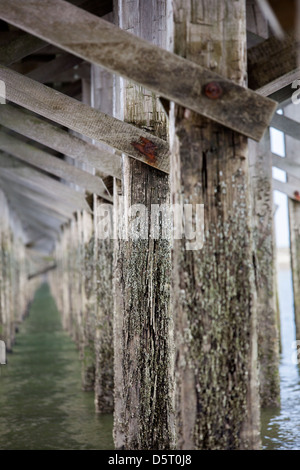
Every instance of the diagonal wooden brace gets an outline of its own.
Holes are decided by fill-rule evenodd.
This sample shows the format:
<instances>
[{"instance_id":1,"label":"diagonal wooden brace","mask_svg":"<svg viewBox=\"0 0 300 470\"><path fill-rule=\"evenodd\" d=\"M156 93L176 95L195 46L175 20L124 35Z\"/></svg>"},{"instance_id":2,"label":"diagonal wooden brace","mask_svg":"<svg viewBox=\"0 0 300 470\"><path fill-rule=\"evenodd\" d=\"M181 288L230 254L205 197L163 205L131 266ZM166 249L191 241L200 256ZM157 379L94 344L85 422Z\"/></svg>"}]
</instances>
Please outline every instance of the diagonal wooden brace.
<instances>
[{"instance_id":1,"label":"diagonal wooden brace","mask_svg":"<svg viewBox=\"0 0 300 470\"><path fill-rule=\"evenodd\" d=\"M261 139L275 111L276 103L213 72L158 47L127 32L122 30L110 23L62 0L0 0L0 18L40 38L92 63L96 64L133 81L160 95L257 141ZM222 93L206 93L207 85L218 86Z\"/></svg>"}]
</instances>

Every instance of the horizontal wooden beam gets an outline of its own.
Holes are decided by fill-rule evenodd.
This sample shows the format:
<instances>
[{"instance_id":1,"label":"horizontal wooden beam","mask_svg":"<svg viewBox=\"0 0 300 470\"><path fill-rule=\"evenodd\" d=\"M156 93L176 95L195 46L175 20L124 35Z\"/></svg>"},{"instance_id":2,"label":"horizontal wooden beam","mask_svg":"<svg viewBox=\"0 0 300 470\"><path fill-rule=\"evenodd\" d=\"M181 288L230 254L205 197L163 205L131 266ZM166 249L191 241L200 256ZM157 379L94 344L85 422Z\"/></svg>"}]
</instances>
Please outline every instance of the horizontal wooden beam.
<instances>
[{"instance_id":1,"label":"horizontal wooden beam","mask_svg":"<svg viewBox=\"0 0 300 470\"><path fill-rule=\"evenodd\" d=\"M297 186L288 182L285 183L277 180L273 178L272 184L273 186L273 190L277 190L285 194L290 198L296 201L300 202L300 180L299 182L299 186Z\"/></svg>"},{"instance_id":2,"label":"horizontal wooden beam","mask_svg":"<svg viewBox=\"0 0 300 470\"><path fill-rule=\"evenodd\" d=\"M121 29L112 24L62 0L0 0L0 18L73 54L127 78L162 96L255 140L260 140L275 110L275 103L214 73L194 63L160 48ZM204 92L205 87L212 82L216 82L222 91L219 99L210 99L209 93Z\"/></svg>"},{"instance_id":3,"label":"horizontal wooden beam","mask_svg":"<svg viewBox=\"0 0 300 470\"><path fill-rule=\"evenodd\" d=\"M33 187L30 178L34 178L34 174L35 170L28 166L26 167L22 166L16 167L8 166L8 162L12 162L13 159L18 164L18 160L10 156L5 155L0 151L0 177L5 184L13 185L14 191L27 198L37 201L41 204L55 211L68 218L77 210L78 204L73 201L71 202L66 198L65 193L57 192L53 191L52 178L48 178L48 180L44 180L44 187ZM19 178L19 174L15 172L15 168L28 170L26 174L29 179L24 184ZM11 170L8 173L2 170ZM57 191L57 186L54 187ZM48 181L50 179L50 185Z\"/></svg>"},{"instance_id":4,"label":"horizontal wooden beam","mask_svg":"<svg viewBox=\"0 0 300 470\"><path fill-rule=\"evenodd\" d=\"M0 149L5 152L47 172L71 182L83 188L89 192L94 193L106 199L111 197L107 194L105 186L101 179L82 170L74 166L69 164L64 161L30 145L0 130Z\"/></svg>"},{"instance_id":5,"label":"horizontal wooden beam","mask_svg":"<svg viewBox=\"0 0 300 470\"><path fill-rule=\"evenodd\" d=\"M252 48L247 51L248 65L248 85L252 90L256 90L264 96L268 96L289 85L295 80L299 78L299 69L297 61L297 54L299 50L295 38L291 36L287 36L284 40L279 40L273 36L260 44Z\"/></svg>"},{"instance_id":6,"label":"horizontal wooden beam","mask_svg":"<svg viewBox=\"0 0 300 470\"><path fill-rule=\"evenodd\" d=\"M4 65L10 65L16 62L33 53L38 51L47 46L46 42L36 37L29 34L23 34L23 35L13 40L7 45L0 46L0 63Z\"/></svg>"},{"instance_id":7,"label":"horizontal wooden beam","mask_svg":"<svg viewBox=\"0 0 300 470\"><path fill-rule=\"evenodd\" d=\"M81 162L89 164L104 174L113 176L119 179L121 178L121 157L116 154L105 151L97 147L62 129L24 111L8 104L4 106L0 106L0 124L44 145Z\"/></svg>"},{"instance_id":8,"label":"horizontal wooden beam","mask_svg":"<svg viewBox=\"0 0 300 470\"><path fill-rule=\"evenodd\" d=\"M277 155L273 154L272 155L272 165L285 171L289 174L295 177L300 179L300 160L299 158L299 163L289 159L288 157L283 158ZM299 183L300 185L300 180ZM300 188L299 191L300 193Z\"/></svg>"},{"instance_id":9,"label":"horizontal wooden beam","mask_svg":"<svg viewBox=\"0 0 300 470\"><path fill-rule=\"evenodd\" d=\"M273 117L270 125L275 128L294 138L298 140L300 140L300 123L283 115L280 115L276 113ZM300 165L300 161L299 159L299 163Z\"/></svg>"},{"instance_id":10,"label":"horizontal wooden beam","mask_svg":"<svg viewBox=\"0 0 300 470\"><path fill-rule=\"evenodd\" d=\"M60 206L58 202L45 197L41 194L37 195L29 189L15 185L11 185L11 181L5 178L5 175L0 175L1 185L7 192L12 191L20 200L37 205L40 209L44 210L49 211L57 216L60 220L65 221L71 219L73 215L73 211L68 208L65 208L65 206Z\"/></svg>"},{"instance_id":11,"label":"horizontal wooden beam","mask_svg":"<svg viewBox=\"0 0 300 470\"><path fill-rule=\"evenodd\" d=\"M145 131L125 122L118 120L74 99L35 81L4 67L0 66L0 79L6 82L6 98L10 101L86 136L105 143L124 153L145 163L154 166L164 172L169 172L169 147L167 142Z\"/></svg>"},{"instance_id":12,"label":"horizontal wooden beam","mask_svg":"<svg viewBox=\"0 0 300 470\"><path fill-rule=\"evenodd\" d=\"M61 199L67 205L74 209L74 211L83 209L91 212L83 194L78 192L64 184L55 180L52 178L42 174L29 168L19 168L13 169L1 168L1 177L4 176L13 183L32 189L38 192L41 192L53 198L57 197L58 203Z\"/></svg>"}]
</instances>

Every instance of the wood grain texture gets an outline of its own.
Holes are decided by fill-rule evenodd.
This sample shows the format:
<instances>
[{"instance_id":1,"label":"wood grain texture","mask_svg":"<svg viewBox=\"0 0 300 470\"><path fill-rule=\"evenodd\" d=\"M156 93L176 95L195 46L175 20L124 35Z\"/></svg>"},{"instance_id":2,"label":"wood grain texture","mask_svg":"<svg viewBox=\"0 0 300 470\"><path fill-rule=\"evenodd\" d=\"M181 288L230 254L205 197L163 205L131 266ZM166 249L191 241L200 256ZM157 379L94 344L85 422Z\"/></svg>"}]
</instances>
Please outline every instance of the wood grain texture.
<instances>
[{"instance_id":1,"label":"wood grain texture","mask_svg":"<svg viewBox=\"0 0 300 470\"><path fill-rule=\"evenodd\" d=\"M226 128L177 106L172 106L170 119L171 135L171 201L178 204L204 204L204 242L202 248L195 243L194 250L187 250L187 239L174 240L173 257L173 278L172 295L174 308L176 340L177 429L179 434L178 447L184 449L259 449L259 401L258 390L256 293L254 281L253 246L247 150L247 139ZM210 67L239 84L243 84L246 77L246 33L244 1L193 1L175 0L174 5L174 47L176 52L206 67Z\"/></svg>"},{"instance_id":2,"label":"wood grain texture","mask_svg":"<svg viewBox=\"0 0 300 470\"><path fill-rule=\"evenodd\" d=\"M8 100L71 129L92 139L103 142L114 148L165 172L169 172L169 148L166 142L152 134L127 123L114 118L78 101L17 73L12 71L5 67L0 66L0 79L4 80L6 84L6 96ZM137 144L143 146L146 142L151 142L155 148L154 154L154 158L148 156L146 151L141 151L136 148Z\"/></svg>"},{"instance_id":3,"label":"wood grain texture","mask_svg":"<svg viewBox=\"0 0 300 470\"><path fill-rule=\"evenodd\" d=\"M169 240L160 235L156 240L151 235L151 231L159 228L160 222L152 218L145 224L146 235L134 240L130 235L126 241L122 235L122 228L126 226L130 232L134 222L129 210L136 204L140 204L148 210L149 218L154 204L168 204L170 195L168 175L124 155L122 159L123 168L122 187L115 183L115 227L117 234L114 256L115 270L114 300L115 304L114 331L115 367L115 407L114 440L116 449L173 449L175 444L173 393L174 380L173 371L172 315L170 305L171 248ZM120 88L115 90L117 94L119 117L138 126L151 127L155 135L167 137L167 119L157 97L150 91L127 80L120 79ZM119 26L164 47L168 45L166 3L160 0L140 1L118 0ZM117 199L120 194L123 198L123 204Z\"/></svg>"},{"instance_id":4,"label":"wood grain texture","mask_svg":"<svg viewBox=\"0 0 300 470\"><path fill-rule=\"evenodd\" d=\"M248 50L248 85L252 90L256 90L265 96L275 92L287 85L291 84L293 80L299 78L299 67L297 63L297 56L299 48L297 45L293 36L287 36L283 41L273 36L262 43Z\"/></svg>"},{"instance_id":5,"label":"wood grain texture","mask_svg":"<svg viewBox=\"0 0 300 470\"><path fill-rule=\"evenodd\" d=\"M14 131L53 149L61 153L77 160L83 163L87 163L105 175L110 175L121 179L121 157L115 154L110 153L62 129L23 110L7 104L8 105L0 107L0 124Z\"/></svg>"},{"instance_id":6,"label":"wood grain texture","mask_svg":"<svg viewBox=\"0 0 300 470\"><path fill-rule=\"evenodd\" d=\"M260 143L249 141L249 160L251 187L254 248L255 282L257 294L258 342L259 375L260 389L260 401L261 407L278 407L280 403L279 358L279 337L276 302L276 286L275 243L273 221L273 198L272 175L272 157L270 149L270 139L268 130Z\"/></svg>"},{"instance_id":7,"label":"wood grain texture","mask_svg":"<svg viewBox=\"0 0 300 470\"><path fill-rule=\"evenodd\" d=\"M5 152L14 156L30 164L54 175L76 184L91 193L95 193L109 199L110 201L110 196L107 194L105 186L101 179L66 163L66 162L43 151L29 144L25 143L1 130L0 131L0 149Z\"/></svg>"},{"instance_id":8,"label":"wood grain texture","mask_svg":"<svg viewBox=\"0 0 300 470\"><path fill-rule=\"evenodd\" d=\"M216 73L216 65L208 65L207 69L155 46L113 25L62 0L9 0L0 0L0 18L90 62L100 65L143 86L200 114L256 140L260 140L275 110L274 102L258 95L230 80L230 77L224 78ZM222 97L216 100L208 99L203 92L203 86L212 81L218 82L223 91Z\"/></svg>"}]
</instances>

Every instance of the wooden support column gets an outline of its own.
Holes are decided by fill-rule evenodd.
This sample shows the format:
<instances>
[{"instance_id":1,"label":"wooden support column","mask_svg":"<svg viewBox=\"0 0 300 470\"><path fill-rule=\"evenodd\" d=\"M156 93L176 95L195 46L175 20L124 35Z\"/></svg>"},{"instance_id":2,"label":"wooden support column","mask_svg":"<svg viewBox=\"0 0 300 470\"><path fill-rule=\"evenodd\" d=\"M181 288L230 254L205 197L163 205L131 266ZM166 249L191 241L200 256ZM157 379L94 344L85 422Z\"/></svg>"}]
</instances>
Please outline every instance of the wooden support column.
<instances>
[{"instance_id":1,"label":"wooden support column","mask_svg":"<svg viewBox=\"0 0 300 470\"><path fill-rule=\"evenodd\" d=\"M289 210L290 247L291 262L293 283L294 299L294 307L297 339L300 339L300 203L295 196L300 193L299 181L294 172L288 174L288 183L293 186L292 194L289 194L288 204ZM299 162L300 150L300 142L292 137L285 135L285 139L286 149L285 148L286 158L291 162ZM284 115L289 118L293 119L299 123L300 121L300 109L299 105L292 104L284 108Z\"/></svg>"},{"instance_id":2,"label":"wooden support column","mask_svg":"<svg viewBox=\"0 0 300 470\"><path fill-rule=\"evenodd\" d=\"M97 307L96 310L95 335L95 353L96 357L95 364L95 408L97 413L112 413L114 408L114 370L113 366L114 360L113 335L113 305L114 301L112 293L113 291L113 247L114 241L110 238L105 238L102 233L103 231L103 212L104 206L107 210L111 209L110 215L113 216L113 208L96 196L94 196L94 228L95 242L94 246L95 268L95 291Z\"/></svg>"},{"instance_id":3,"label":"wooden support column","mask_svg":"<svg viewBox=\"0 0 300 470\"><path fill-rule=\"evenodd\" d=\"M280 406L279 353L279 338L276 303L276 272L273 218L272 159L269 132L268 130L260 143L249 140L249 157L253 211L253 224L255 271L255 279L257 294L258 340L258 346L260 394L260 402L262 407Z\"/></svg>"},{"instance_id":4,"label":"wooden support column","mask_svg":"<svg viewBox=\"0 0 300 470\"><path fill-rule=\"evenodd\" d=\"M113 413L114 407L114 359L113 326L113 308L114 304L113 293L113 262L114 240L110 237L105 238L104 233L105 224L107 220L104 216L106 213L108 217L113 215L113 206L108 204L102 199L94 195L94 249L95 269L94 276L96 301L95 342L95 409L97 413ZM106 114L113 115L113 75L109 72L97 66L91 65L91 105ZM96 142L93 144L99 148L99 152L109 153L103 144ZM119 174L114 175L121 179L121 165L120 163ZM116 155L112 155L110 161L116 157ZM112 20L113 15L107 19Z\"/></svg>"},{"instance_id":5,"label":"wooden support column","mask_svg":"<svg viewBox=\"0 0 300 470\"><path fill-rule=\"evenodd\" d=\"M259 404L257 370L257 347L255 294L247 147L247 140L243 136L196 115L188 110L171 104L171 201L180 204L204 204L204 246L194 250L187 250L187 239L175 240L173 254L173 305L177 348L176 363L178 448L189 449L255 449L259 447ZM241 0L233 2L204 0L200 2L178 0L174 4L174 44L175 52L223 75L241 85L245 85L246 69L246 45L245 2Z\"/></svg>"},{"instance_id":6,"label":"wooden support column","mask_svg":"<svg viewBox=\"0 0 300 470\"><path fill-rule=\"evenodd\" d=\"M114 441L117 449L169 449L174 447L172 355L173 351L171 338L172 326L170 311L170 241L161 237L155 239L150 236L151 230L159 229L159 220L149 223L152 204L169 204L169 183L167 175L151 167L123 155L123 175L121 188L117 183L114 190L116 217L115 223L116 231L126 226L129 232L128 240L124 239L120 230L115 250L115 284L114 288L115 308L114 331L115 377L115 404ZM148 2L138 1L118 0L119 27L159 44L162 48L167 46L166 21L167 17L166 2L152 0ZM121 80L121 93L115 97L119 99L119 117L138 126L151 129L151 133L166 138L166 118L157 98L150 92L129 82ZM141 214L148 210L149 218L134 232L134 215L130 218L131 207L136 204L143 205Z\"/></svg>"}]
</instances>

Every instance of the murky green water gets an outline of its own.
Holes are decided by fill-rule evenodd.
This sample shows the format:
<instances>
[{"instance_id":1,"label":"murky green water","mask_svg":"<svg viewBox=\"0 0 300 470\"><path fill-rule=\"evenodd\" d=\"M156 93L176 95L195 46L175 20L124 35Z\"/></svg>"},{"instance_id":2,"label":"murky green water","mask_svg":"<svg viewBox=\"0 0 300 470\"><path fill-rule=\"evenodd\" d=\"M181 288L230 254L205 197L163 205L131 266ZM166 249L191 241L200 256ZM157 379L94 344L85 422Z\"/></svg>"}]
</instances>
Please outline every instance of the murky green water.
<instances>
[{"instance_id":1,"label":"murky green water","mask_svg":"<svg viewBox=\"0 0 300 470\"><path fill-rule=\"evenodd\" d=\"M293 348L293 343L296 339L294 319L292 289L292 282L290 270L281 270L278 274L279 294L281 317L281 331L282 351L280 367L281 391L281 405L280 409L272 409L263 411L262 416L262 438L263 448L267 450L300 450L300 385L299 366L293 363L292 357L295 352Z\"/></svg>"},{"instance_id":2,"label":"murky green water","mask_svg":"<svg viewBox=\"0 0 300 470\"><path fill-rule=\"evenodd\" d=\"M31 308L29 317L21 326L13 354L8 355L8 364L0 367L0 450L11 449L80 449L113 449L112 430L113 419L111 415L100 416L95 414L93 392L82 392L81 387L81 374L77 351L73 342L62 329L59 314L47 285L43 284L38 290ZM298 365L293 364L292 357L293 352L292 345L295 340L295 330L293 312L291 273L283 270L279 272L279 288L281 316L282 355L280 367L281 387L281 408L262 411L262 439L263 449L300 450L300 378Z\"/></svg>"},{"instance_id":3,"label":"murky green water","mask_svg":"<svg viewBox=\"0 0 300 470\"><path fill-rule=\"evenodd\" d=\"M0 367L0 450L9 449L27 450L66 449L113 449L112 430L112 416L108 415L102 416L96 415L94 411L93 392L89 393L81 391L81 375L78 354L73 342L62 329L59 314L47 285L43 284L38 290L31 308L29 317L21 326L13 354L8 355L8 364Z\"/></svg>"}]
</instances>

